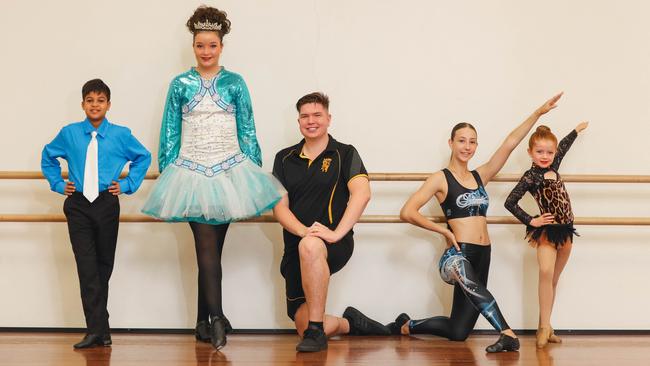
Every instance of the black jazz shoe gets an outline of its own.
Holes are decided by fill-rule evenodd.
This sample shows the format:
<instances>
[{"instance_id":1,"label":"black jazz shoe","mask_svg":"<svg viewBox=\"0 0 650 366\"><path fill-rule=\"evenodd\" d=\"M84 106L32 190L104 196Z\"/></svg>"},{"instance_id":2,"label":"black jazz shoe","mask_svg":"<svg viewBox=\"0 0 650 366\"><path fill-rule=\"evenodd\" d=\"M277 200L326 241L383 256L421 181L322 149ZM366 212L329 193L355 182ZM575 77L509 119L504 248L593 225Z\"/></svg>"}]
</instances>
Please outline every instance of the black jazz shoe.
<instances>
[{"instance_id":1,"label":"black jazz shoe","mask_svg":"<svg viewBox=\"0 0 650 366\"><path fill-rule=\"evenodd\" d=\"M195 334L196 340L203 342L209 343L211 341L210 330L210 323L206 320L202 320L197 322L195 330Z\"/></svg>"},{"instance_id":2,"label":"black jazz shoe","mask_svg":"<svg viewBox=\"0 0 650 366\"><path fill-rule=\"evenodd\" d=\"M491 353L503 352L512 351L518 351L520 347L519 339L508 336L509 335L501 334L497 342L487 347L486 348L486 352Z\"/></svg>"},{"instance_id":3,"label":"black jazz shoe","mask_svg":"<svg viewBox=\"0 0 650 366\"><path fill-rule=\"evenodd\" d=\"M211 342L214 348L218 350L226 345L226 322L225 318L216 316L211 318L211 325L210 334Z\"/></svg>"}]
</instances>

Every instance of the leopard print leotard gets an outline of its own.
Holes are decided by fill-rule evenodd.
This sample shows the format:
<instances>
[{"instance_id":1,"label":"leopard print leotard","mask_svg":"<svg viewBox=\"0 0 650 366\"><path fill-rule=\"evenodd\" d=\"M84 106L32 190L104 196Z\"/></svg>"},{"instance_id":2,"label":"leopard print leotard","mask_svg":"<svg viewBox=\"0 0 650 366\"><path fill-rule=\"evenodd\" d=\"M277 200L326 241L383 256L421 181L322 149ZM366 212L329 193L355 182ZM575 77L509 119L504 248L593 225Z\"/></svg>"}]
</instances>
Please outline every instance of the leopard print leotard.
<instances>
[{"instance_id":1,"label":"leopard print leotard","mask_svg":"<svg viewBox=\"0 0 650 366\"><path fill-rule=\"evenodd\" d=\"M550 167L544 168L534 165L525 173L505 201L505 207L518 219L527 226L527 238L531 241L537 242L544 234L549 241L561 246L567 239L571 239L575 231L573 224L574 217L569 196L558 171L562 159L577 137L577 132L574 130L560 141L555 158ZM526 192L530 192L535 199L541 214L550 213L554 216L555 223L538 228L530 227L530 221L534 218L520 207L518 203ZM544 178L545 173L550 171L556 173L556 179L550 179Z\"/></svg>"}]
</instances>

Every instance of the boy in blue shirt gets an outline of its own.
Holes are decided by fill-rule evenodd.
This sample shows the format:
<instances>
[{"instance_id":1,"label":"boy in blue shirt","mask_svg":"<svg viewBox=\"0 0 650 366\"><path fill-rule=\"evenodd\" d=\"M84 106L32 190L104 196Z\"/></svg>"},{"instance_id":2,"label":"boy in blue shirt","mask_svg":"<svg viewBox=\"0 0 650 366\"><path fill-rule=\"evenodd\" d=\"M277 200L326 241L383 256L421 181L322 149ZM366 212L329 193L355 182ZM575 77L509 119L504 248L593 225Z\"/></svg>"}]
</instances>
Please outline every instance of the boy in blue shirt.
<instances>
[{"instance_id":1,"label":"boy in blue shirt","mask_svg":"<svg viewBox=\"0 0 650 366\"><path fill-rule=\"evenodd\" d=\"M85 348L97 346L108 346L112 344L107 310L108 284L113 268L119 224L120 209L118 195L122 193L133 194L141 185L151 161L150 152L133 136L128 128L109 123L105 116L110 107L110 89L101 79L95 79L87 82L82 89L82 108L86 115L86 120L64 126L53 141L45 146L42 153L41 169L52 190L66 196L63 209L67 219L69 234L75 258L80 284L81 296L88 334L73 348ZM59 158L67 160L70 179L66 182L62 179ZM124 179L118 179L126 162L130 162L129 173Z\"/></svg>"}]
</instances>

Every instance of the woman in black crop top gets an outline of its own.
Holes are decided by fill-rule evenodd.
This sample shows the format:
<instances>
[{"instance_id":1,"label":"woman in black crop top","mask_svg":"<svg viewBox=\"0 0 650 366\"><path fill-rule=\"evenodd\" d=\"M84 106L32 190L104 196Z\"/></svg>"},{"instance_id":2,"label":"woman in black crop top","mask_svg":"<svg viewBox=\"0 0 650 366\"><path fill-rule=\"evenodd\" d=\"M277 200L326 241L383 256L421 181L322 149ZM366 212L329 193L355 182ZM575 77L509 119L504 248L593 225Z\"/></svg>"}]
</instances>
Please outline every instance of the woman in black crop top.
<instances>
[{"instance_id":1,"label":"woman in black crop top","mask_svg":"<svg viewBox=\"0 0 650 366\"><path fill-rule=\"evenodd\" d=\"M573 222L574 218L568 193L558 172L561 161L581 131L587 127L588 123L584 121L559 142L547 126L539 126L530 138L528 152L533 161L532 167L525 173L505 201L505 207L518 219L527 226L526 238L532 246L537 248L537 258L539 267L538 290L540 315L537 336L537 346L542 349L548 342L557 343L562 342L553 332L550 321L558 281L571 253L574 231ZM526 192L530 192L537 202L541 215L532 217L517 204Z\"/></svg>"},{"instance_id":2,"label":"woman in black crop top","mask_svg":"<svg viewBox=\"0 0 650 366\"><path fill-rule=\"evenodd\" d=\"M439 316L420 320L411 320L405 313L398 316L395 322L389 325L393 332L405 334L433 334L457 341L465 340L474 327L480 313L501 333L499 340L486 348L486 352L517 351L520 343L505 321L493 297L486 288L490 259L490 241L487 230L486 214L489 200L484 187L500 170L516 146L520 143L540 117L554 108L562 94L560 93L547 101L520 125L512 131L488 161L473 171L468 170L468 164L477 149L477 134L475 128L467 123L460 123L453 127L449 143L452 153L448 168L431 175L417 192L412 195L401 210L400 217L409 223L443 235L448 244L439 264L441 278L454 286L453 306L450 317ZM434 195L441 205L447 220L448 227L434 223L418 212Z\"/></svg>"}]
</instances>

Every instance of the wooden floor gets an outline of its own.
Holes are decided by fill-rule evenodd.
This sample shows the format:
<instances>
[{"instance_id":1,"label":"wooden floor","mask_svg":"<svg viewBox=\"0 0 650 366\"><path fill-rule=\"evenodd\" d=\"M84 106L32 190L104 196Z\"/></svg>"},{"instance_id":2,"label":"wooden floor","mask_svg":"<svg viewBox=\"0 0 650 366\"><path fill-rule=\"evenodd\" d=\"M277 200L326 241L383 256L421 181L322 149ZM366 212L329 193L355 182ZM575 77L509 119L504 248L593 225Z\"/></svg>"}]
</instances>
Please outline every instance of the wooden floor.
<instances>
[{"instance_id":1,"label":"wooden floor","mask_svg":"<svg viewBox=\"0 0 650 366\"><path fill-rule=\"evenodd\" d=\"M113 334L113 347L105 347L76 351L71 346L82 338L82 334L44 333L0 333L0 366L47 365L83 366L168 365L338 365L346 364L361 365L546 365L597 366L650 365L650 336L617 336L605 335L593 336L579 335L563 336L564 343L560 345L551 345L541 351L536 350L533 336L522 336L522 351L513 353L485 354L484 347L495 340L495 336L482 335L473 336L465 342L451 342L435 337L346 337L330 340L328 351L310 354L295 353L295 346L298 339L296 335L231 335L228 339L228 345L220 352L216 351L208 344L196 342L191 335Z\"/></svg>"}]
</instances>

